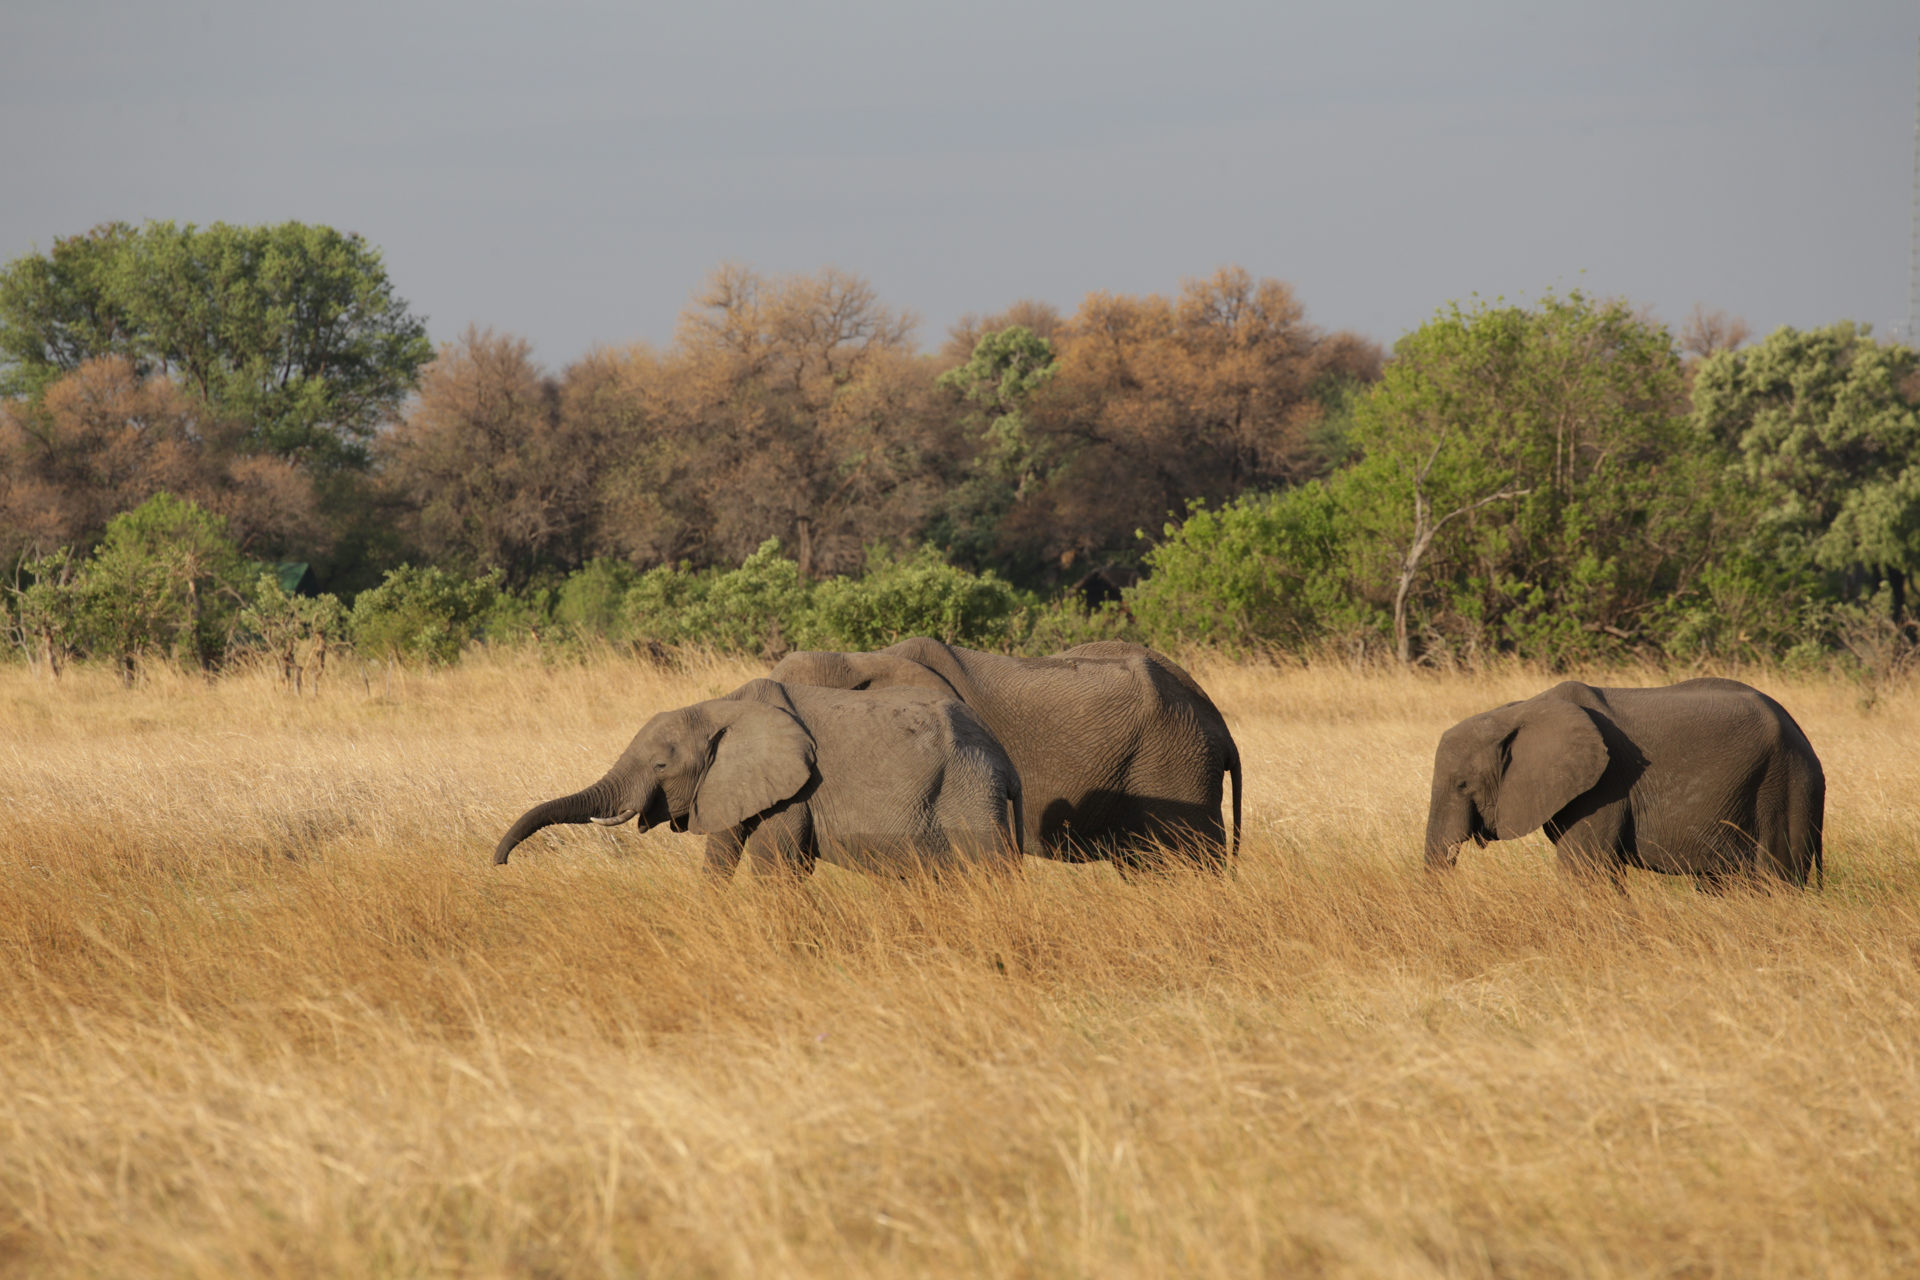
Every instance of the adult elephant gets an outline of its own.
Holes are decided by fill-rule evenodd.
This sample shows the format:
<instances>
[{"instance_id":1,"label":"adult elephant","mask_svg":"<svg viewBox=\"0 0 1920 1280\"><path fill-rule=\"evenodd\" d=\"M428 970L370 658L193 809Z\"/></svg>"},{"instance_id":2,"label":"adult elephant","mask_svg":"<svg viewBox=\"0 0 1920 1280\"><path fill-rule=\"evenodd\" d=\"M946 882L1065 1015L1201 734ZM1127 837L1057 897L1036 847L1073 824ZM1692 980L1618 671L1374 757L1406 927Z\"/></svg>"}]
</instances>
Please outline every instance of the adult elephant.
<instances>
[{"instance_id":1,"label":"adult elephant","mask_svg":"<svg viewBox=\"0 0 1920 1280\"><path fill-rule=\"evenodd\" d=\"M1088 643L1047 658L1014 657L970 650L922 637L870 653L803 651L786 656L771 672L774 680L844 689L923 688L952 695L968 705L1005 748L1022 778L1027 852L1070 862L1111 858L1124 867L1155 857L1159 849L1177 849L1207 866L1221 867L1228 853L1221 811L1224 775L1231 775L1235 853L1241 833L1241 758L1222 715L1191 675L1167 657L1143 646L1117 642Z\"/></svg>"},{"instance_id":2,"label":"adult elephant","mask_svg":"<svg viewBox=\"0 0 1920 1280\"><path fill-rule=\"evenodd\" d=\"M1710 886L1733 874L1763 873L1800 886L1823 868L1824 773L1810 742L1790 715L1771 698L1741 682L1707 677L1667 687L1603 689L1568 680L1534 697L1468 718L1445 732L1436 751L1425 852L1429 866L1452 867L1462 843L1515 838L1544 827L1564 868L1584 872L1605 871L1617 879L1623 866L1694 876Z\"/></svg>"},{"instance_id":3,"label":"adult elephant","mask_svg":"<svg viewBox=\"0 0 1920 1280\"><path fill-rule=\"evenodd\" d=\"M653 716L603 778L581 791L536 805L517 820L496 846L494 864L504 863L517 845L539 829L559 823L617 825L630 821L707 835L708 868L730 876L745 853L758 868L810 871L818 858L869 871L939 870L967 864L1018 867L1020 780L1005 752L969 709L949 695L921 689L856 692L784 685L759 678L726 696Z\"/></svg>"}]
</instances>

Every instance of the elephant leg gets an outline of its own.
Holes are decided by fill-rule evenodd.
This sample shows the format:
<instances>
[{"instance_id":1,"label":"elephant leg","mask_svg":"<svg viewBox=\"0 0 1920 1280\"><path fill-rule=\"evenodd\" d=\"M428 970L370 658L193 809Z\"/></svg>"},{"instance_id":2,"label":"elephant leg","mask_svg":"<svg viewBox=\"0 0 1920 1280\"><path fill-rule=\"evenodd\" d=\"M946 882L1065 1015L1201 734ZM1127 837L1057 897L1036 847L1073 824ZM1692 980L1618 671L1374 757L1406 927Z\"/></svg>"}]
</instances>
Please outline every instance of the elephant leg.
<instances>
[{"instance_id":1,"label":"elephant leg","mask_svg":"<svg viewBox=\"0 0 1920 1280\"><path fill-rule=\"evenodd\" d=\"M1197 826L1180 821L1156 823L1151 831L1154 841L1198 868L1223 876L1230 868L1228 849L1224 829L1216 823L1209 825L1203 821Z\"/></svg>"},{"instance_id":2,"label":"elephant leg","mask_svg":"<svg viewBox=\"0 0 1920 1280\"><path fill-rule=\"evenodd\" d=\"M743 824L708 835L705 849L705 865L708 872L718 879L726 880L733 875L740 861L747 837L747 827Z\"/></svg>"},{"instance_id":3,"label":"elephant leg","mask_svg":"<svg viewBox=\"0 0 1920 1280\"><path fill-rule=\"evenodd\" d=\"M812 873L818 855L810 807L806 802L782 801L764 814L759 820L746 843L746 849L756 874L786 874L804 876Z\"/></svg>"},{"instance_id":4,"label":"elephant leg","mask_svg":"<svg viewBox=\"0 0 1920 1280\"><path fill-rule=\"evenodd\" d=\"M1626 893L1625 867L1630 858L1634 833L1629 825L1630 816L1624 805L1603 806L1562 828L1551 821L1543 829L1555 848L1557 861L1563 871L1577 878L1597 882L1604 876L1618 892Z\"/></svg>"},{"instance_id":5,"label":"elephant leg","mask_svg":"<svg viewBox=\"0 0 1920 1280\"><path fill-rule=\"evenodd\" d=\"M1596 848L1591 842L1564 838L1554 840L1557 861L1563 872L1579 881L1596 885L1605 882L1624 895L1627 889L1622 860L1607 850Z\"/></svg>"}]
</instances>

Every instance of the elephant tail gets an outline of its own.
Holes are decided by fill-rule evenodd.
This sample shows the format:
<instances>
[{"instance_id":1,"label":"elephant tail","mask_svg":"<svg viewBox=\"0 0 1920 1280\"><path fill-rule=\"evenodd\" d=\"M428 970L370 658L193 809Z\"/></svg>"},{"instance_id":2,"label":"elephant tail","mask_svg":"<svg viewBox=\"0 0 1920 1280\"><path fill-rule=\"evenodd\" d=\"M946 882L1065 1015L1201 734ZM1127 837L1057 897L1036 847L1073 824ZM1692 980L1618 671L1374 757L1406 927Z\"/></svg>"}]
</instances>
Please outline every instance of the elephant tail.
<instances>
[{"instance_id":1,"label":"elephant tail","mask_svg":"<svg viewBox=\"0 0 1920 1280\"><path fill-rule=\"evenodd\" d=\"M1810 837L1813 869L1815 873L1816 891L1824 892L1824 841L1823 822L1817 821L1811 824Z\"/></svg>"},{"instance_id":2,"label":"elephant tail","mask_svg":"<svg viewBox=\"0 0 1920 1280\"><path fill-rule=\"evenodd\" d=\"M512 850L533 833L550 825L567 824L585 824L597 818L608 819L617 816L611 806L612 784L610 779L603 779L587 789L534 806L519 818L497 844L493 860L495 866L506 863Z\"/></svg>"},{"instance_id":3,"label":"elephant tail","mask_svg":"<svg viewBox=\"0 0 1920 1280\"><path fill-rule=\"evenodd\" d=\"M1804 785L1802 795L1790 811L1790 840L1793 855L1800 858L1809 852L1817 891L1824 891L1824 822L1826 791L1824 774L1815 760L1812 767L1810 784ZM1807 866L1804 861L1798 865Z\"/></svg>"},{"instance_id":4,"label":"elephant tail","mask_svg":"<svg viewBox=\"0 0 1920 1280\"><path fill-rule=\"evenodd\" d=\"M1243 782L1241 757L1236 744L1229 739L1229 752L1226 764L1231 777L1232 799L1233 838L1231 848L1231 855L1237 859L1243 833L1242 816Z\"/></svg>"}]
</instances>

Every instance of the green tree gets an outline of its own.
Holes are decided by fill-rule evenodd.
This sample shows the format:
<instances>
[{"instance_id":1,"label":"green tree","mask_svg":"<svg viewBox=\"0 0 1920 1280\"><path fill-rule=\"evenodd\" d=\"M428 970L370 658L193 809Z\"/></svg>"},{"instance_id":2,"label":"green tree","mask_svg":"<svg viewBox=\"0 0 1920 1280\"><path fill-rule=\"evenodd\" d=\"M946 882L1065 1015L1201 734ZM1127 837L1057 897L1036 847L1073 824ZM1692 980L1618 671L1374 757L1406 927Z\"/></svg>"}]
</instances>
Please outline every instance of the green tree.
<instances>
[{"instance_id":1,"label":"green tree","mask_svg":"<svg viewBox=\"0 0 1920 1280\"><path fill-rule=\"evenodd\" d=\"M1694 424L1708 446L1726 451L1735 485L1756 499L1750 551L1776 564L1826 571L1838 596L1871 596L1883 582L1888 586L1896 621L1906 618L1908 581L1920 565L1920 354L1911 347L1872 340L1868 327L1842 322L1805 332L1783 327L1755 346L1713 353L1698 363L1693 383Z\"/></svg>"},{"instance_id":2,"label":"green tree","mask_svg":"<svg viewBox=\"0 0 1920 1280\"><path fill-rule=\"evenodd\" d=\"M350 614L331 593L307 598L286 591L277 572L259 573L250 602L240 611L239 625L254 635L267 656L279 667L283 684L300 693L310 677L316 692L325 668L326 658L335 641L344 639Z\"/></svg>"},{"instance_id":3,"label":"green tree","mask_svg":"<svg viewBox=\"0 0 1920 1280\"><path fill-rule=\"evenodd\" d=\"M966 363L939 376L935 384L956 391L978 408L976 422L985 446L985 459L990 468L1013 486L1016 498L1034 478L1041 461L1026 428L1024 409L1029 399L1052 379L1058 368L1053 344L1024 326L1016 325L982 334Z\"/></svg>"},{"instance_id":4,"label":"green tree","mask_svg":"<svg viewBox=\"0 0 1920 1280\"><path fill-rule=\"evenodd\" d=\"M0 388L29 395L90 357L117 353L174 378L222 416L247 422L252 448L293 458L320 469L366 466L368 443L379 424L393 415L433 353L422 323L393 292L378 251L356 235L296 222L250 227L149 222L136 231L120 223L57 242L51 255L17 258L0 272Z\"/></svg>"},{"instance_id":5,"label":"green tree","mask_svg":"<svg viewBox=\"0 0 1920 1280\"><path fill-rule=\"evenodd\" d=\"M1713 470L1684 430L1681 369L1670 334L1621 304L1573 295L1546 297L1533 309L1495 303L1449 307L1400 343L1380 382L1355 408L1351 437L1362 458L1332 481L1355 591L1391 608L1396 654L1410 663L1416 627L1436 643L1486 644L1560 659L1617 640L1639 641L1671 597L1687 589L1711 550Z\"/></svg>"},{"instance_id":6,"label":"green tree","mask_svg":"<svg viewBox=\"0 0 1920 1280\"><path fill-rule=\"evenodd\" d=\"M225 519L164 491L108 523L106 534L78 576L75 633L83 649L116 660L127 683L131 683L140 658L158 653L208 669L224 654L234 619L250 585L243 557L228 534Z\"/></svg>"},{"instance_id":7,"label":"green tree","mask_svg":"<svg viewBox=\"0 0 1920 1280\"><path fill-rule=\"evenodd\" d=\"M1350 624L1352 608L1342 574L1341 515L1331 490L1317 480L1279 495L1245 495L1213 510L1196 500L1182 523L1166 525L1164 539L1145 556L1151 575L1125 593L1127 605L1153 643L1169 647L1202 644L1240 655L1273 648L1308 649L1329 630Z\"/></svg>"},{"instance_id":8,"label":"green tree","mask_svg":"<svg viewBox=\"0 0 1920 1280\"><path fill-rule=\"evenodd\" d=\"M982 332L972 342L967 361L934 379L936 386L957 394L965 406L957 424L973 446L945 485L921 533L952 560L977 569L994 559L999 548L1000 526L1022 495L1046 473L1056 450L1050 441L1038 440L1028 431L1027 404L1052 378L1058 367L1052 342L1025 325L1011 324Z\"/></svg>"},{"instance_id":9,"label":"green tree","mask_svg":"<svg viewBox=\"0 0 1920 1280\"><path fill-rule=\"evenodd\" d=\"M57 238L47 255L31 254L15 260L0 271L0 397L38 399L48 384L93 357L116 355L138 360L137 343L114 279L122 254L136 233L127 223L105 223L82 235Z\"/></svg>"},{"instance_id":10,"label":"green tree","mask_svg":"<svg viewBox=\"0 0 1920 1280\"><path fill-rule=\"evenodd\" d=\"M801 647L870 651L919 634L966 646L1001 648L1007 643L1010 620L1029 598L990 571L977 575L946 563L933 548L924 547L912 555L895 558L870 553L866 572L859 578L828 579L814 587L810 609L797 640Z\"/></svg>"},{"instance_id":11,"label":"green tree","mask_svg":"<svg viewBox=\"0 0 1920 1280\"><path fill-rule=\"evenodd\" d=\"M377 250L356 235L295 222L243 228L217 222L204 230L150 222L130 244L119 274L128 316L153 359L226 414L252 423L254 439L266 450L324 465L365 465L367 442L407 395L433 351L423 324L394 293Z\"/></svg>"},{"instance_id":12,"label":"green tree","mask_svg":"<svg viewBox=\"0 0 1920 1280\"><path fill-rule=\"evenodd\" d=\"M380 586L361 593L355 600L350 623L355 644L363 651L388 660L418 661L431 665L450 665L458 661L463 646L476 635L497 599L498 570L476 580L431 567L420 568L404 565L387 573Z\"/></svg>"}]
</instances>

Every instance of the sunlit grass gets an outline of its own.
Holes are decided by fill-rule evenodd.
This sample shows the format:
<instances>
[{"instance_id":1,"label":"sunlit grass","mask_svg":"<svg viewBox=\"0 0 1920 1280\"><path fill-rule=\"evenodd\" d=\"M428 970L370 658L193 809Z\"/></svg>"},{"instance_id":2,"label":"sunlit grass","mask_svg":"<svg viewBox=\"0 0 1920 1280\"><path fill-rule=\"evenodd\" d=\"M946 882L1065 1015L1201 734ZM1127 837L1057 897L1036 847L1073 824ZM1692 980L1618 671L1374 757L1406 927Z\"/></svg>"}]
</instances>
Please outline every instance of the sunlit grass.
<instances>
[{"instance_id":1,"label":"sunlit grass","mask_svg":"<svg viewBox=\"0 0 1920 1280\"><path fill-rule=\"evenodd\" d=\"M1108 868L1035 863L1013 883L895 884L825 869L805 886L703 880L695 837L569 827L541 833L495 869L491 844L523 808L597 778L651 712L728 690L760 669L719 663L676 672L609 657L584 665L478 655L451 673L333 672L317 697L294 698L265 677L155 676L133 692L83 670L55 688L0 670L0 1272L55 1275L1740 1275L1900 1275L1920 1270L1920 717L1913 692L1885 692L1869 713L1847 684L1765 682L1807 728L1830 777L1827 892L1711 895L1636 872L1625 898L1565 881L1540 838L1464 852L1460 873L1436 882L1417 866L1433 742L1456 719L1552 683L1535 672L1441 678L1220 665L1197 670L1229 717L1248 766L1247 837L1237 874L1121 880Z\"/></svg>"}]
</instances>

